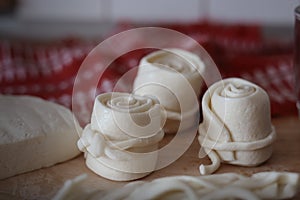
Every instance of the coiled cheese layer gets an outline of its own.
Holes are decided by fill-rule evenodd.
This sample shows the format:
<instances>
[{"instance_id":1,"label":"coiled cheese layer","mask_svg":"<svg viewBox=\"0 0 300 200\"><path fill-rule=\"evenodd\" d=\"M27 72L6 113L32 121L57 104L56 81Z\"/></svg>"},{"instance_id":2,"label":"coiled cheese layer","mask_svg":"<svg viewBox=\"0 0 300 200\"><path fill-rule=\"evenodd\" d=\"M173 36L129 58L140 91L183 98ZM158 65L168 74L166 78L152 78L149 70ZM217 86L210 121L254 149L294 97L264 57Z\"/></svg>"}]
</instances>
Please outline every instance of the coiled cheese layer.
<instances>
[{"instance_id":1,"label":"coiled cheese layer","mask_svg":"<svg viewBox=\"0 0 300 200\"><path fill-rule=\"evenodd\" d=\"M78 142L78 146L81 151L85 152L86 162L87 166L96 173L106 178L120 181L124 181L136 179L144 176L155 170L157 155L158 144L165 134L161 128L162 121L161 108L157 100L152 98L124 93L106 93L100 95L96 98L90 124L84 128L82 136Z\"/></svg>"},{"instance_id":2,"label":"coiled cheese layer","mask_svg":"<svg viewBox=\"0 0 300 200\"><path fill-rule=\"evenodd\" d=\"M166 49L162 50L156 51L141 59L139 66L138 73L135 79L133 88L135 94L144 95L153 95L158 99L165 110L167 118L164 128L165 132L170 133L176 133L181 123L181 130L189 128L197 123L198 123L199 108L197 100L202 88L202 76L204 72L205 65L197 55L181 49Z\"/></svg>"},{"instance_id":3,"label":"coiled cheese layer","mask_svg":"<svg viewBox=\"0 0 300 200\"><path fill-rule=\"evenodd\" d=\"M267 160L272 155L272 144L276 136L275 130L271 123L269 98L266 92L258 86L245 80L236 78L229 78L218 82L212 85L204 95L202 102L203 116L203 121L199 127L199 141L201 145L200 156L204 156L204 153L210 157L212 164L207 166L200 165L200 174L209 174L218 169L220 162L224 162L237 165L250 166L255 166L260 164Z\"/></svg>"}]
</instances>

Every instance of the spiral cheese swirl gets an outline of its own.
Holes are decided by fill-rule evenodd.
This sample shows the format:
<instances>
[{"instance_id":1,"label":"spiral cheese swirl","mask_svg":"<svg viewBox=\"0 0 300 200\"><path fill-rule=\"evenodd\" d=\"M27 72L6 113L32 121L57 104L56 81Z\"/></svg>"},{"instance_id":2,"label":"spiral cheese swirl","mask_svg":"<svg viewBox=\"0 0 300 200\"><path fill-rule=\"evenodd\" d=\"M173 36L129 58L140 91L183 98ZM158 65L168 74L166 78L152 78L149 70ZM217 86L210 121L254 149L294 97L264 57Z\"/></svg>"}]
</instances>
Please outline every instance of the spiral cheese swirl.
<instances>
[{"instance_id":1,"label":"spiral cheese swirl","mask_svg":"<svg viewBox=\"0 0 300 200\"><path fill-rule=\"evenodd\" d=\"M203 115L203 121L199 127L199 141L201 145L200 155L203 151L212 159L212 164L208 166L200 165L200 174L209 174L218 169L220 162L224 162L232 164L247 166L255 166L260 164L267 160L272 154L272 144L276 136L274 128L271 123L269 99L267 93L262 89L256 85L244 80L236 78L230 78L216 83L210 87L204 95L202 103Z\"/></svg>"},{"instance_id":2,"label":"spiral cheese swirl","mask_svg":"<svg viewBox=\"0 0 300 200\"><path fill-rule=\"evenodd\" d=\"M134 93L141 95L152 95L156 97L164 108L167 116L167 120L164 128L165 132L176 133L181 123L181 130L186 129L196 124L199 111L197 99L200 93L202 85L202 76L205 68L204 64L197 55L181 49L166 49L154 52L141 59L138 72L134 82Z\"/></svg>"},{"instance_id":3,"label":"spiral cheese swirl","mask_svg":"<svg viewBox=\"0 0 300 200\"><path fill-rule=\"evenodd\" d=\"M132 180L147 175L155 169L157 157L157 150L159 141L163 139L164 133L161 129L162 119L160 106L156 100L149 97L146 97L124 93L106 93L98 96L95 101L91 121L84 129L82 136L78 142L78 146L81 151L85 152L86 162L87 166L96 173L108 179L124 181L125 180Z\"/></svg>"},{"instance_id":4,"label":"spiral cheese swirl","mask_svg":"<svg viewBox=\"0 0 300 200\"><path fill-rule=\"evenodd\" d=\"M136 96L135 97L131 96L128 97L123 95L123 96L118 95L118 96L112 99L110 99L112 98L106 99L101 103L105 104L108 107L116 110L126 112L128 111L132 113L140 112L144 112L150 109L153 105L153 99L144 98Z\"/></svg>"},{"instance_id":5,"label":"spiral cheese swirl","mask_svg":"<svg viewBox=\"0 0 300 200\"><path fill-rule=\"evenodd\" d=\"M74 197L82 199L96 200L97 199L109 200L130 199L158 199L178 199L203 199L207 200L216 199L247 199L251 200L260 199L283 199L292 198L297 193L297 189L299 182L299 176L297 173L281 172L260 172L249 177L234 173L217 174L213 175L196 177L190 176L175 176L160 178L154 180L150 182L142 181L138 181L127 184L123 187L108 191L96 190L89 192L83 189L83 181L85 177L84 175L77 177L73 180L70 180L65 183L63 188L58 192L54 199L55 200L60 200Z\"/></svg>"},{"instance_id":6,"label":"spiral cheese swirl","mask_svg":"<svg viewBox=\"0 0 300 200\"><path fill-rule=\"evenodd\" d=\"M151 54L154 56L147 56L145 60L141 61L143 62L147 62L144 64L152 64L159 68L163 70L168 70L171 72L175 71L184 74L189 75L187 74L192 74L197 71L197 68L190 65L192 65L197 66L199 61L198 61L196 56L192 54L182 50L176 49L169 49L169 52L168 50L156 52L155 54ZM178 53L179 55L176 54Z\"/></svg>"},{"instance_id":7,"label":"spiral cheese swirl","mask_svg":"<svg viewBox=\"0 0 300 200\"><path fill-rule=\"evenodd\" d=\"M220 96L224 97L237 98L246 97L250 95L255 92L256 89L254 87L247 85L238 86L238 87L230 83L229 84L225 86L225 87L222 91L220 95Z\"/></svg>"}]
</instances>

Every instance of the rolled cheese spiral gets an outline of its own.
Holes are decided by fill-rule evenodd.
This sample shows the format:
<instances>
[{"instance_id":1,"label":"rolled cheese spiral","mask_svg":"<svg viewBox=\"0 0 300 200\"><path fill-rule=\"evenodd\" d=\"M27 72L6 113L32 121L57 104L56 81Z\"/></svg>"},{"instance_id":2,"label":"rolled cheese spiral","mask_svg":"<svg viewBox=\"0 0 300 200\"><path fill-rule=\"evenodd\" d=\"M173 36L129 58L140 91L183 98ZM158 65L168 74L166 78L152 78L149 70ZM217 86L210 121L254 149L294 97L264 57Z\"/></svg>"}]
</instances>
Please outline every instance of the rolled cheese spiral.
<instances>
[{"instance_id":1,"label":"rolled cheese spiral","mask_svg":"<svg viewBox=\"0 0 300 200\"><path fill-rule=\"evenodd\" d=\"M161 128L162 121L160 104L153 98L123 93L106 93L98 96L95 101L91 119L91 123L84 128L83 133L78 143L79 149L85 153L86 161L87 166L96 173L108 179L123 181L136 179L145 176L155 169L157 158L157 150L159 141L163 139L164 133Z\"/></svg>"},{"instance_id":2,"label":"rolled cheese spiral","mask_svg":"<svg viewBox=\"0 0 300 200\"><path fill-rule=\"evenodd\" d=\"M182 123L182 129L188 128L198 122L196 118L199 112L197 99L200 93L202 85L202 76L205 68L204 64L197 55L181 49L165 49L163 50L156 51L141 59L139 66L138 73L135 79L133 87L135 94L144 95L152 95L156 97L164 108L167 116L167 120L164 128L165 132L174 133L178 130L180 123Z\"/></svg>"},{"instance_id":3,"label":"rolled cheese spiral","mask_svg":"<svg viewBox=\"0 0 300 200\"><path fill-rule=\"evenodd\" d=\"M84 175L79 176L72 180L67 181L62 188L56 195L54 200L71 199L74 197L82 199L96 200L97 199L109 200L130 199L186 199L203 199L207 200L216 199L247 199L251 200L260 199L285 199L294 197L297 192L299 181L299 176L297 173L281 172L260 172L249 177L234 173L217 174L213 175L195 177L193 176L175 176L159 178L150 182L142 181L138 181L127 184L123 187L107 191L97 189L89 192L83 188Z\"/></svg>"},{"instance_id":4,"label":"rolled cheese spiral","mask_svg":"<svg viewBox=\"0 0 300 200\"><path fill-rule=\"evenodd\" d=\"M267 160L272 154L272 144L276 136L275 130L271 123L269 98L266 92L258 86L245 80L236 78L230 78L218 82L212 85L204 95L202 100L203 120L199 127L199 141L201 145L200 154L204 152L208 155L212 162L209 166L200 165L200 174L209 174L217 170L221 162L245 166L255 166L260 164Z\"/></svg>"}]
</instances>

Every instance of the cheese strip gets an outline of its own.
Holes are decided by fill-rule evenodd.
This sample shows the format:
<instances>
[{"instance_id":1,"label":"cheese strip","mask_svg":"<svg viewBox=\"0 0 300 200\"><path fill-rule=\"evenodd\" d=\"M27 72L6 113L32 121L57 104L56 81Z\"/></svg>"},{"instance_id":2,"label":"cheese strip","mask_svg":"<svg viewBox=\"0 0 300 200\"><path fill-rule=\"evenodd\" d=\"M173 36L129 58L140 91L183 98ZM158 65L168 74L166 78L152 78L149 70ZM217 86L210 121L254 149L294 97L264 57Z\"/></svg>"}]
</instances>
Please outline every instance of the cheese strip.
<instances>
[{"instance_id":1,"label":"cheese strip","mask_svg":"<svg viewBox=\"0 0 300 200\"><path fill-rule=\"evenodd\" d=\"M203 116L203 121L199 127L199 140L201 147L212 160L212 164L208 166L200 165L200 174L209 174L217 170L221 162L225 162L231 164L246 166L256 166L266 161L272 155L272 145L276 136L275 130L271 123L269 98L266 92L261 88L254 84L242 79L234 78L230 78L218 82L212 85L204 95L202 102Z\"/></svg>"},{"instance_id":2,"label":"cheese strip","mask_svg":"<svg viewBox=\"0 0 300 200\"><path fill-rule=\"evenodd\" d=\"M66 108L57 104L40 99L41 98L26 96L20 96L0 95L0 167L0 179L6 178L11 176L45 167L51 166L57 163L71 159L80 153L76 147L76 143L82 130L71 112Z\"/></svg>"},{"instance_id":3,"label":"cheese strip","mask_svg":"<svg viewBox=\"0 0 300 200\"><path fill-rule=\"evenodd\" d=\"M189 176L175 176L160 178L154 180L150 182L140 181L129 183L122 187L108 191L104 191L97 189L95 189L89 192L84 186L84 175L77 177L73 181L68 180L56 195L53 200L66 200L77 199L79 196L82 200L87 199L92 200L100 199L107 200L136 199L140 200L145 199L196 199L203 199L207 200L216 199L247 199L251 200L260 199L285 199L294 197L297 192L299 181L299 176L297 173L281 172L262 172L254 174L249 177L234 173L217 174L197 177Z\"/></svg>"},{"instance_id":4,"label":"cheese strip","mask_svg":"<svg viewBox=\"0 0 300 200\"><path fill-rule=\"evenodd\" d=\"M162 140L164 133L161 128L162 121L161 108L156 99L123 93L106 93L100 95L96 98L90 124L85 127L82 135L78 143L79 149L85 153L86 161L87 166L93 171L99 175L111 180L124 181L136 179L144 176L152 172L156 167L158 143Z\"/></svg>"},{"instance_id":5,"label":"cheese strip","mask_svg":"<svg viewBox=\"0 0 300 200\"><path fill-rule=\"evenodd\" d=\"M202 84L202 76L205 68L204 64L197 55L187 51L179 49L165 49L163 50L156 51L141 59L139 66L138 73L135 79L133 88L135 94L144 95L152 95L156 97L164 108L166 112L167 120L164 127L165 132L172 133L176 133L181 123L181 130L189 128L198 123L198 119L197 119L199 112L198 104L197 100L201 90Z\"/></svg>"}]
</instances>

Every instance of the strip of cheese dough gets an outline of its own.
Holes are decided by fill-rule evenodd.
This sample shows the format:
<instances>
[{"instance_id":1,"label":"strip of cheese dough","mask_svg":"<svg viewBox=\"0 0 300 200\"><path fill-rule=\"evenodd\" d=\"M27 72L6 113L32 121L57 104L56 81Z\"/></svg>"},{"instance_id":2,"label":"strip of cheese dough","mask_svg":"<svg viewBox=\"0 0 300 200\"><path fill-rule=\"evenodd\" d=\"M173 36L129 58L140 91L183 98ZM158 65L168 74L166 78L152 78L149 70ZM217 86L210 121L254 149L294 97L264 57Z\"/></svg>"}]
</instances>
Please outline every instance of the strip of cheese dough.
<instances>
[{"instance_id":1,"label":"strip of cheese dough","mask_svg":"<svg viewBox=\"0 0 300 200\"><path fill-rule=\"evenodd\" d=\"M62 106L42 99L37 97L19 95L0 95L0 179L2 179L26 172L50 166L70 159L80 154L78 149L76 143L82 130L77 121L69 109Z\"/></svg>"},{"instance_id":2,"label":"strip of cheese dough","mask_svg":"<svg viewBox=\"0 0 300 200\"><path fill-rule=\"evenodd\" d=\"M219 168L221 162L225 162L231 164L246 166L256 166L266 161L272 155L272 144L277 136L274 128L271 123L269 98L266 92L258 86L245 80L237 78L230 78L217 82L211 86L204 95L202 102L203 116L203 121L199 127L199 141L202 147L213 163L207 166L200 165L200 174L208 174L212 173Z\"/></svg>"},{"instance_id":3,"label":"strip of cheese dough","mask_svg":"<svg viewBox=\"0 0 300 200\"><path fill-rule=\"evenodd\" d=\"M133 95L125 93L105 93L100 95L96 98L90 124L85 127L82 135L77 144L80 150L84 152L87 166L93 171L99 175L111 180L124 181L137 179L150 173L155 170L158 153L158 144L163 138L161 107L155 99L144 96Z\"/></svg>"},{"instance_id":4,"label":"strip of cheese dough","mask_svg":"<svg viewBox=\"0 0 300 200\"><path fill-rule=\"evenodd\" d=\"M251 200L260 199L285 199L294 197L297 192L299 181L299 174L287 172L260 172L248 177L235 173L229 173L209 175L196 177L190 176L174 176L155 179L151 182L141 181L131 182L120 188L107 191L103 191L95 189L88 192L84 185L84 175L77 177L72 181L67 181L54 198L53 200L70 200L80 196L81 199L85 199L94 200L98 199L109 200L119 200L126 199L130 200L157 199L177 199L206 199L247 199Z\"/></svg>"},{"instance_id":5,"label":"strip of cheese dough","mask_svg":"<svg viewBox=\"0 0 300 200\"><path fill-rule=\"evenodd\" d=\"M202 76L205 69L205 65L197 55L181 49L165 49L163 50L156 51L142 58L139 64L138 73L134 81L133 89L135 94L144 95L154 95L160 102L166 111L167 119L164 127L165 133L176 133L180 125L182 130L188 129L197 123L197 117L199 113L199 109L197 100L202 88Z\"/></svg>"}]
</instances>

